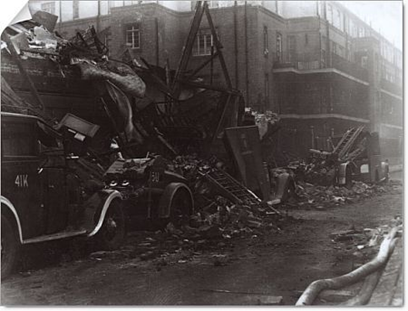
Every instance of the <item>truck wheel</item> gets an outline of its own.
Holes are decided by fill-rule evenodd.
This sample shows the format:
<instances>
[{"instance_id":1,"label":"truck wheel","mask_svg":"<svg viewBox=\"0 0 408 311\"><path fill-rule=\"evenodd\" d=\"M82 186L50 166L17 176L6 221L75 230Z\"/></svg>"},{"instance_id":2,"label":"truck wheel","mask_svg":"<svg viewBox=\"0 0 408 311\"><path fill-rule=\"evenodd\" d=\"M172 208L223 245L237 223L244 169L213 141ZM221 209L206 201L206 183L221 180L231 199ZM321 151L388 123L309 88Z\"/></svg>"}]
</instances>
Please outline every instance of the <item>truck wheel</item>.
<instances>
[{"instance_id":1,"label":"truck wheel","mask_svg":"<svg viewBox=\"0 0 408 311\"><path fill-rule=\"evenodd\" d=\"M173 197L171 202L170 209L170 222L172 222L175 227L180 227L184 224L187 224L189 220L192 209L192 203L191 198L189 194L186 190L180 189L176 193Z\"/></svg>"},{"instance_id":2,"label":"truck wheel","mask_svg":"<svg viewBox=\"0 0 408 311\"><path fill-rule=\"evenodd\" d=\"M97 239L98 237L100 247L105 250L114 250L119 248L124 242L126 238L126 223L125 216L122 205L120 200L114 200L109 207L105 216L104 222L100 232L98 234Z\"/></svg>"},{"instance_id":3,"label":"truck wheel","mask_svg":"<svg viewBox=\"0 0 408 311\"><path fill-rule=\"evenodd\" d=\"M8 277L13 271L15 267L18 258L18 254L20 246L16 233L10 221L6 216L2 215L1 218L1 278L2 280Z\"/></svg>"}]
</instances>

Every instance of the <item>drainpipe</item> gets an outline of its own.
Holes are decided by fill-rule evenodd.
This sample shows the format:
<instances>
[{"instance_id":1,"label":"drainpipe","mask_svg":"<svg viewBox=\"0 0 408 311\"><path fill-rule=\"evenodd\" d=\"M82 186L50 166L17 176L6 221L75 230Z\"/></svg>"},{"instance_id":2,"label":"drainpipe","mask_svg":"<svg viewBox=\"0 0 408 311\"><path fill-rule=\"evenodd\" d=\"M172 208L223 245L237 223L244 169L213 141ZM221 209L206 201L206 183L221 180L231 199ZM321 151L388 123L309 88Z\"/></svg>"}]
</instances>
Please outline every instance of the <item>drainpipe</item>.
<instances>
[{"instance_id":1,"label":"drainpipe","mask_svg":"<svg viewBox=\"0 0 408 311\"><path fill-rule=\"evenodd\" d=\"M238 89L239 89L239 79L238 60L238 42L237 15L238 5L237 1L234 1L234 42L235 70L235 88Z\"/></svg>"},{"instance_id":2,"label":"drainpipe","mask_svg":"<svg viewBox=\"0 0 408 311\"><path fill-rule=\"evenodd\" d=\"M325 1L324 3L324 17L326 24L326 39L327 37L326 44L326 49L327 53L326 62L327 60L326 66L331 67L332 67L332 60L330 46L330 27L329 22L327 16L327 5Z\"/></svg>"},{"instance_id":3,"label":"drainpipe","mask_svg":"<svg viewBox=\"0 0 408 311\"><path fill-rule=\"evenodd\" d=\"M246 82L245 80L246 88L246 106L249 105L249 69L248 62L249 64L248 51L248 29L247 10L247 1L245 1L244 12L244 24L245 44L245 64Z\"/></svg>"}]
</instances>

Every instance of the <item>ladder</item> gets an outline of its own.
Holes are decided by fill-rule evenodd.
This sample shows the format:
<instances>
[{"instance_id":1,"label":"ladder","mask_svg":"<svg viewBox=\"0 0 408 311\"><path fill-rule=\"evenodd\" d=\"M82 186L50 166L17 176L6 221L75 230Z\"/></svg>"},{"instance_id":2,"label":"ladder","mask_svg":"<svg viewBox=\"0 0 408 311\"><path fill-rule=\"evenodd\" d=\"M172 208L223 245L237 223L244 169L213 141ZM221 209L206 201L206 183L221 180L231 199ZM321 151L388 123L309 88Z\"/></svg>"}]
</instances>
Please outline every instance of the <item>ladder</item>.
<instances>
[{"instance_id":1,"label":"ladder","mask_svg":"<svg viewBox=\"0 0 408 311\"><path fill-rule=\"evenodd\" d=\"M358 127L349 129L343 136L339 143L333 151L333 154L337 154L339 158L343 158L348 152L357 138L363 130L365 126L360 126Z\"/></svg>"},{"instance_id":2,"label":"ladder","mask_svg":"<svg viewBox=\"0 0 408 311\"><path fill-rule=\"evenodd\" d=\"M250 206L257 205L261 204L261 199L256 196L256 195L243 185L234 178L224 171L219 169L215 168L206 173L201 173L220 193L220 194L229 199L234 203L239 204L245 204Z\"/></svg>"}]
</instances>

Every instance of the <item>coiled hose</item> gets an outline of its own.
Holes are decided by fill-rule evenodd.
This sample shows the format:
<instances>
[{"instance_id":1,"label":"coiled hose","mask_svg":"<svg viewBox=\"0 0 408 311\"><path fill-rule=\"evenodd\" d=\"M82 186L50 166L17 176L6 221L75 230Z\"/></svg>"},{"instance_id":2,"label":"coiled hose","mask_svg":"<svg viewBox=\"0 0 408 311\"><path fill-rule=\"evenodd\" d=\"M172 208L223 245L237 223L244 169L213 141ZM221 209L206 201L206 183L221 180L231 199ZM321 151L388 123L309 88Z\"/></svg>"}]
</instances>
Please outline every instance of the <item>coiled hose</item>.
<instances>
[{"instance_id":1,"label":"coiled hose","mask_svg":"<svg viewBox=\"0 0 408 311\"><path fill-rule=\"evenodd\" d=\"M387 263L388 259L395 247L397 241L396 236L398 228L394 227L384 239L380 246L379 252L374 259L355 270L347 274L330 279L323 279L312 282L305 290L296 303L296 306L311 305L322 290L329 289L338 289L355 283L359 281L363 278L377 271ZM373 279L375 282L375 286L378 281L377 277L373 276L371 282L365 286L368 287L363 291L368 292L373 285ZM379 277L381 274L378 275L378 279Z\"/></svg>"}]
</instances>

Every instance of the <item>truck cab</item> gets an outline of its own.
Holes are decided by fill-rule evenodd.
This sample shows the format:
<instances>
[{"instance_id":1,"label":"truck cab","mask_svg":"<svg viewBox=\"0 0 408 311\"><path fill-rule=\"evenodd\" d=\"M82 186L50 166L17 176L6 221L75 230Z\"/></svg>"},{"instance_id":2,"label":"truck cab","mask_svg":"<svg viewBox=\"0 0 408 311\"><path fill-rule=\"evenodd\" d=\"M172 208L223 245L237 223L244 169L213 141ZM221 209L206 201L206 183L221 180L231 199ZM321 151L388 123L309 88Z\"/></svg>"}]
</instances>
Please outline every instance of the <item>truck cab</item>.
<instances>
[{"instance_id":1,"label":"truck cab","mask_svg":"<svg viewBox=\"0 0 408 311\"><path fill-rule=\"evenodd\" d=\"M8 276L12 271L18 259L18 254L22 245L42 242L78 236L98 237L105 248L116 248L125 237L124 217L121 205L121 196L119 192L97 183L97 169L93 163L66 151L64 135L40 119L34 116L1 112L1 222L2 227L1 244L1 268L2 278Z\"/></svg>"}]
</instances>

